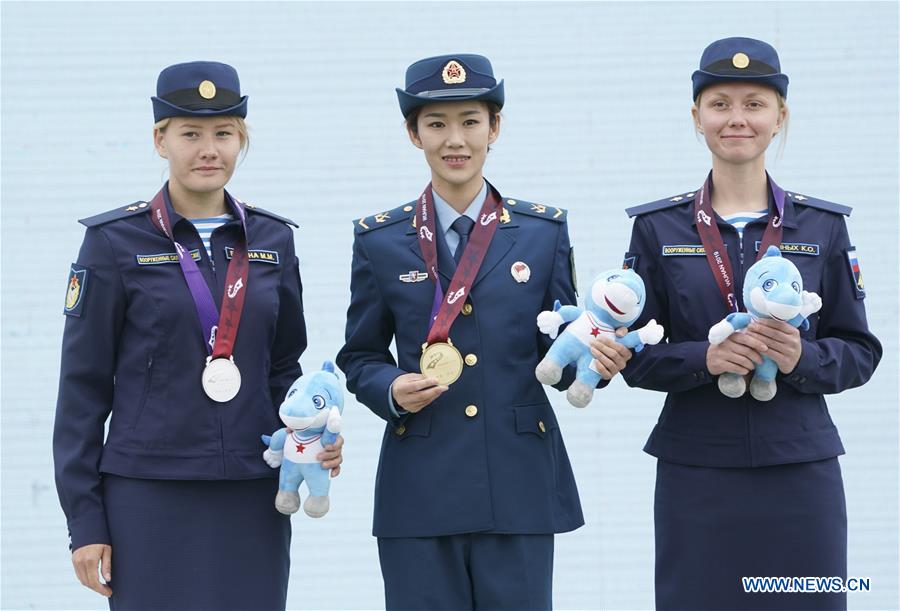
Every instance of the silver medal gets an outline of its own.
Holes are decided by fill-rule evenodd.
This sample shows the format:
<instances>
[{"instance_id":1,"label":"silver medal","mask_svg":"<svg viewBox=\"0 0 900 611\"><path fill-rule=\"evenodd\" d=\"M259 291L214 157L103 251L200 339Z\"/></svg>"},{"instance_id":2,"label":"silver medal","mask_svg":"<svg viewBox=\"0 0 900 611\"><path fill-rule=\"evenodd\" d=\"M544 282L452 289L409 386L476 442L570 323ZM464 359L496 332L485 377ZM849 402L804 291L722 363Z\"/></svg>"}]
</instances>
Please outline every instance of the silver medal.
<instances>
[{"instance_id":1,"label":"silver medal","mask_svg":"<svg viewBox=\"0 0 900 611\"><path fill-rule=\"evenodd\" d=\"M209 357L202 375L202 387L207 396L214 401L222 403L230 401L238 394L241 384L241 373L232 358L219 358L213 359Z\"/></svg>"}]
</instances>

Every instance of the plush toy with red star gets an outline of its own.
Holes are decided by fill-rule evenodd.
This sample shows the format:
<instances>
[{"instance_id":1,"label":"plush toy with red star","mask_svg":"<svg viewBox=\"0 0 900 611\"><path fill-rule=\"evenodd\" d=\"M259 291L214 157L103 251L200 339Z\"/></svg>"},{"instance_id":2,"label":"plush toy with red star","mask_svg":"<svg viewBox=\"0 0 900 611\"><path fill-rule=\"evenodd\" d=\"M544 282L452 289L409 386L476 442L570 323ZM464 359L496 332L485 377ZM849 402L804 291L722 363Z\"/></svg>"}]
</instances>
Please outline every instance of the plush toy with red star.
<instances>
[{"instance_id":1,"label":"plush toy with red star","mask_svg":"<svg viewBox=\"0 0 900 611\"><path fill-rule=\"evenodd\" d=\"M341 415L343 408L343 388L331 362L325 362L322 370L300 377L292 384L279 410L279 415L285 426L269 436L263 435L262 440L268 447L263 454L264 461L273 468L280 467L279 489L275 501L276 510L287 515L295 513L300 507L299 485L306 480L310 495L303 506L305 513L311 517L323 517L330 507L329 496L330 482L329 471L323 468L316 457L322 451L324 446L335 443L341 428Z\"/></svg>"},{"instance_id":2,"label":"plush toy with red star","mask_svg":"<svg viewBox=\"0 0 900 611\"><path fill-rule=\"evenodd\" d=\"M551 385L559 383L564 368L571 363L577 363L576 379L567 390L567 400L576 407L585 407L591 401L594 390L601 379L590 351L591 340L604 335L638 352L646 345L656 345L664 335L664 328L652 319L643 327L620 338L615 336L615 329L632 325L642 313L646 298L644 282L637 273L630 269L612 269L602 273L595 279L590 291L586 296L584 309L571 305L561 306L558 300L554 303L554 310L541 312L536 319L540 331L555 340L547 354L536 368L536 377L542 384ZM559 329L564 323L570 323L558 337Z\"/></svg>"}]
</instances>

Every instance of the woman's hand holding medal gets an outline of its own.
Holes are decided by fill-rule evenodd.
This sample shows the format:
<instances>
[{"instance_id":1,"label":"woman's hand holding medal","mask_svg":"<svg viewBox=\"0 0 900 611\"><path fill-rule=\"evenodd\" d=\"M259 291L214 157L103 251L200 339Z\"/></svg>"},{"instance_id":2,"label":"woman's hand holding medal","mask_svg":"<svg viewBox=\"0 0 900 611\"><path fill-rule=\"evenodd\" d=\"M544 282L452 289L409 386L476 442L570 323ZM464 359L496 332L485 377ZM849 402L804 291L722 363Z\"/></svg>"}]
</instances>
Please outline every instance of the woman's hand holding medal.
<instances>
[{"instance_id":1,"label":"woman's hand holding medal","mask_svg":"<svg viewBox=\"0 0 900 611\"><path fill-rule=\"evenodd\" d=\"M431 403L442 394L448 390L448 386L439 384L434 378L427 377L420 373L407 373L396 378L391 387L392 396L396 405L411 413L415 413L420 411Z\"/></svg>"}]
</instances>

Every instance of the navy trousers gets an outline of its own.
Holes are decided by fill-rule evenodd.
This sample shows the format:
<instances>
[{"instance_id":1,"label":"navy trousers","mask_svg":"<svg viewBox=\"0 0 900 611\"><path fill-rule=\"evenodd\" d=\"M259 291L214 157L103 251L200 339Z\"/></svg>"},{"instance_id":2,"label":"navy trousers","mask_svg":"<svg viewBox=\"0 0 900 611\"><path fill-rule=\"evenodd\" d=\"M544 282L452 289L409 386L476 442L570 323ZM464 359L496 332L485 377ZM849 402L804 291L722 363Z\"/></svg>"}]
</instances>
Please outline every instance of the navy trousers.
<instances>
[{"instance_id":1,"label":"navy trousers","mask_svg":"<svg viewBox=\"0 0 900 611\"><path fill-rule=\"evenodd\" d=\"M104 501L112 544L112 596L109 601L110 611L283 611L286 605L291 531L289 518L277 512L274 503L278 479L230 481L178 481L146 480L103 475Z\"/></svg>"},{"instance_id":2,"label":"navy trousers","mask_svg":"<svg viewBox=\"0 0 900 611\"><path fill-rule=\"evenodd\" d=\"M385 586L385 603L387 611L492 610L526 611L552 609L553 535L514 535L474 533L428 538L378 538L380 562Z\"/></svg>"},{"instance_id":3,"label":"navy trousers","mask_svg":"<svg viewBox=\"0 0 900 611\"><path fill-rule=\"evenodd\" d=\"M847 519L842 477L837 457L821 461L756 468L708 468L658 461L655 504L656 572L656 607L658 611L821 610L846 610L846 593L744 593L741 577L847 577Z\"/></svg>"}]
</instances>

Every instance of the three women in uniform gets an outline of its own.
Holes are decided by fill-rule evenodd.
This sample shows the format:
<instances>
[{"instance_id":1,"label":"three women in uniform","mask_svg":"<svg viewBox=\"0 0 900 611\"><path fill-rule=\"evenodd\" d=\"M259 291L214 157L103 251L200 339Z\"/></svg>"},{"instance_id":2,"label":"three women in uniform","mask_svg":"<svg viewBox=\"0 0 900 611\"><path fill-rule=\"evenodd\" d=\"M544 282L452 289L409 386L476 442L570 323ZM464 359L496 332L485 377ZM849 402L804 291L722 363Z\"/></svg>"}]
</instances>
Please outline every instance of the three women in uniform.
<instances>
[{"instance_id":1,"label":"three women in uniform","mask_svg":"<svg viewBox=\"0 0 900 611\"><path fill-rule=\"evenodd\" d=\"M240 202L223 191L246 139L246 104L233 68L208 61L172 66L161 74L154 103L156 148L170 162L170 180L155 198L82 221L89 228L77 263L72 266L54 447L60 497L68 518L79 579L125 608L284 608L290 523L271 506L276 483L261 457L258 434L277 428L277 405L300 370L297 361L306 344L298 269L289 220ZM708 46L693 77L693 119L712 155L712 170L701 188L628 210L636 218L624 266L637 270L647 285L647 302L637 327L654 318L668 331L666 340L635 355L609 339L593 344L594 362L606 381L621 370L628 384L668 393L662 414L644 450L658 458L656 494L656 601L659 609L845 608L844 596L747 595L739 578L754 575L846 575L846 515L838 456L844 452L822 396L864 384L877 366L882 348L866 325L863 284L844 220L849 208L782 189L765 170L766 149L787 124L787 79L774 48L760 40L730 37ZM504 196L483 177L484 160L500 132L505 90L486 57L450 54L414 62L398 95L410 141L425 154L431 181L415 201L356 221L346 343L337 358L357 399L386 422L375 489L375 525L388 608L551 608L553 535L582 526L580 501L555 415L532 370L549 345L533 324L497 325L498 320L528 321L560 299L575 303L575 289L565 209ZM717 346L706 340L709 327L740 306L743 272L772 244L799 267L807 289L821 295L824 305L804 332L779 321L758 320ZM779 366L778 394L770 401L720 395L715 378L722 373L747 375L765 354ZM171 546L199 551L173 567ZM239 588L235 573L250 569L254 588ZM340 442L322 457L338 470ZM252 524L252 533L222 537L232 526ZM103 422L111 412L109 437L103 445ZM712 252L727 253L721 265L711 265ZM99 561L109 585L95 579ZM239 561L208 564L211 555Z\"/></svg>"}]
</instances>

